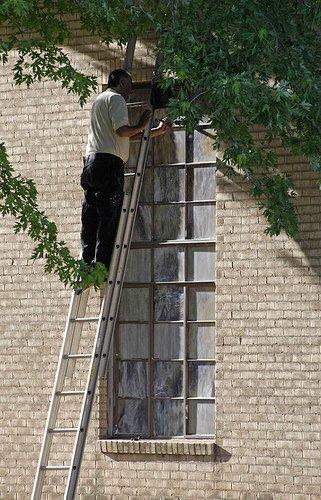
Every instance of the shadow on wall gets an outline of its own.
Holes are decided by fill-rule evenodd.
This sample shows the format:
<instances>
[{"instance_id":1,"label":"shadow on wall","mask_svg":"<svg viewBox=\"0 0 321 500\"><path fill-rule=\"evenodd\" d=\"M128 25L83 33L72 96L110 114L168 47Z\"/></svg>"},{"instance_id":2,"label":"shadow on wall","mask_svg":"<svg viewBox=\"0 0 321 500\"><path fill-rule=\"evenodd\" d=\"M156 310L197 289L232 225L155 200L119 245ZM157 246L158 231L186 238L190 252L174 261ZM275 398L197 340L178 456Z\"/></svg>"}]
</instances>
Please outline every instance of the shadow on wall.
<instances>
[{"instance_id":1,"label":"shadow on wall","mask_svg":"<svg viewBox=\"0 0 321 500\"><path fill-rule=\"evenodd\" d=\"M107 46L88 33L87 35L93 42L80 44L78 39L65 46L67 53L79 55L89 56L92 61L91 66L97 70L101 71L105 79L108 72L121 67L123 63L125 54L125 48ZM154 67L154 64L147 64L147 56L151 53L153 42L150 40L143 40L140 47L137 47L137 51L141 52L139 57L134 57L132 70L131 70L134 80L142 80L151 78ZM88 70L89 74L91 69L89 66ZM143 60L145 64L141 64Z\"/></svg>"},{"instance_id":2,"label":"shadow on wall","mask_svg":"<svg viewBox=\"0 0 321 500\"><path fill-rule=\"evenodd\" d=\"M314 173L304 159L299 163L298 158L294 158L293 163L278 164L279 173L289 173L293 178L297 195L294 201L297 211L299 222L299 232L297 236L291 239L286 237L284 233L277 237L264 236L262 224L267 225L265 218L258 208L256 210L259 224L257 230L253 224L253 232L262 234L262 240L264 239L275 243L275 249L271 248L271 257L274 253L274 259L282 259L284 263L284 267L294 267L301 270L305 275L312 274L321 278L321 250L320 246L321 232L321 193L317 186L318 175ZM224 166L218 166L217 170L221 175L219 181L220 188L219 190L223 195L224 201L243 201L253 200L253 207L256 201L248 194L248 185L247 181L243 179L241 175L237 175L233 180L228 179L224 174ZM249 217L255 214L252 205L249 211ZM224 225L224 212L221 221L218 220L218 225ZM293 242L297 243L298 247L297 254L293 246ZM249 207L247 202L244 206Z\"/></svg>"},{"instance_id":3,"label":"shadow on wall","mask_svg":"<svg viewBox=\"0 0 321 500\"><path fill-rule=\"evenodd\" d=\"M169 455L145 454L141 453L137 454L133 453L126 454L122 453L119 454L102 451L103 454L109 457L113 460L119 462L137 461L148 462L160 462L164 463L165 459L169 462L178 461L185 462L189 461L198 462L211 462L222 463L227 462L232 458L232 454L219 446L215 445L214 447L214 451L212 456L194 455L175 455L177 454Z\"/></svg>"}]
</instances>

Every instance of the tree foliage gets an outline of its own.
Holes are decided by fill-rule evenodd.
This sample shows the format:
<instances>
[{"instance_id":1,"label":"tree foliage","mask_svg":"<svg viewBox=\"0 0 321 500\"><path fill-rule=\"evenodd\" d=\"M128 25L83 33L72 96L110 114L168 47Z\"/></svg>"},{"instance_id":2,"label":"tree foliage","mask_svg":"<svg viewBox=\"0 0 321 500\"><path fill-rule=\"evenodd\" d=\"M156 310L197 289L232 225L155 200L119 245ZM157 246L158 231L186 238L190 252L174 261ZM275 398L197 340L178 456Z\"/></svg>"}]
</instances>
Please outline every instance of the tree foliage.
<instances>
[{"instance_id":1,"label":"tree foliage","mask_svg":"<svg viewBox=\"0 0 321 500\"><path fill-rule=\"evenodd\" d=\"M30 86L33 82L44 79L58 80L67 91L77 94L81 106L97 86L95 79L75 70L62 48L72 34L65 19L65 15L77 15L84 29L93 34L105 44L116 42L123 44L134 35L140 37L152 30L158 39L157 50L162 55L161 70L163 87L175 83L179 90L171 102L170 114L173 119L183 116L188 128L194 128L202 116L207 115L216 134L214 146L224 146L223 164L227 175L234 177L237 170L248 180L251 195L256 199L267 221L266 234L277 235L282 231L293 238L298 232L298 215L293 198L295 186L291 176L280 172L277 167L277 159L271 146L277 139L294 154L306 156L314 172L321 172L321 87L320 83L321 59L321 8L319 0L224 0L215 3L205 0L42 0L3 0L0 6L0 25L10 26L9 34L0 40L0 59L7 65L10 51L15 50L18 55L13 68L13 76L16 83ZM57 271L64 283L72 284L80 271L78 261L72 259L63 242L57 243L55 227L36 206L36 197L34 184L13 174L2 144L0 152L2 213L11 213L17 217L16 230L28 230L32 239L43 238L33 256L45 256L48 260L47 271ZM30 201L28 218L22 206L18 206L12 193L18 188ZM264 138L254 142L251 132L254 125L265 126ZM98 284L102 274L88 278ZM58 252L60 260L53 263L52 256Z\"/></svg>"}]
</instances>

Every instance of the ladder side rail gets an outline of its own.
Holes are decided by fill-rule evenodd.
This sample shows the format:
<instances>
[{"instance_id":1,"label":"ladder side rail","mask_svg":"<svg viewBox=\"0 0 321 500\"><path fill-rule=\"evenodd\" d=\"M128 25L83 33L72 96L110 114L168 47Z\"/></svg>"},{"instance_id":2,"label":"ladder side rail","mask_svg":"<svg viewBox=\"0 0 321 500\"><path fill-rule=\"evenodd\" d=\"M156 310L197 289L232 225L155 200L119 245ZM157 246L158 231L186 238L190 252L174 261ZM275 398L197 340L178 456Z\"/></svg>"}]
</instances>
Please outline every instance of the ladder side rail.
<instances>
[{"instance_id":1,"label":"ladder side rail","mask_svg":"<svg viewBox=\"0 0 321 500\"><path fill-rule=\"evenodd\" d=\"M106 289L106 299L103 303L100 321L98 327L84 398L75 443L71 465L64 500L73 500L76 493L77 485L83 453L87 435L89 422L99 375L99 367L102 357L107 358L107 353L104 348L105 344L109 347L111 336L115 322L115 317L111 315L112 306L115 302L115 295L119 303L120 296L121 284L117 278L112 294ZM118 265L113 267L117 272L116 279L119 274L119 265L123 267L122 277L124 274L124 262L128 253L130 243L128 237L132 234L136 212L132 210L134 200L137 206L143 178L143 175L136 175L143 173L146 159L152 121L152 116L142 138L136 174L131 196L130 209L126 214L126 224L123 228L123 243L120 248ZM110 338L106 344L106 332ZM108 311L109 315L105 315Z\"/></svg>"},{"instance_id":2,"label":"ladder side rail","mask_svg":"<svg viewBox=\"0 0 321 500\"><path fill-rule=\"evenodd\" d=\"M44 467L47 466L53 434L49 432L55 425L60 403L60 398L57 394L63 387L68 362L65 356L69 352L73 334L74 324L71 320L77 316L78 311L88 299L89 291L85 291L87 292L78 296L74 291L73 293L69 309L61 348L55 377L48 414L43 435L41 449L38 463L36 471L31 500L38 500L41 498L41 494L45 477L45 471Z\"/></svg>"}]
</instances>

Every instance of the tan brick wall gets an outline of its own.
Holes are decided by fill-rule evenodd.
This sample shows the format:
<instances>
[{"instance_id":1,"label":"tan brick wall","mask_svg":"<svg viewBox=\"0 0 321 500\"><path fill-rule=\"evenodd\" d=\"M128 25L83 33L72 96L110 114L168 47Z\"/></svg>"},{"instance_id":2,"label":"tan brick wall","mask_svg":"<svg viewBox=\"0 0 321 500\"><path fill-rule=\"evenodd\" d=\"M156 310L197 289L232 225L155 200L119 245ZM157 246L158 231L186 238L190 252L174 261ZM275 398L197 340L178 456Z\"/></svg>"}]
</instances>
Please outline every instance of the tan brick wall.
<instances>
[{"instance_id":1,"label":"tan brick wall","mask_svg":"<svg viewBox=\"0 0 321 500\"><path fill-rule=\"evenodd\" d=\"M168 498L287 499L321 499L320 454L321 411L320 406L320 331L321 326L320 287L320 195L315 186L315 176L303 161L279 149L280 166L296 178L300 196L297 201L301 221L299 237L294 241L282 236L272 239L264 235L265 222L239 182L233 183L218 174L217 355L217 437L218 453L213 457L190 457L102 454L98 438L98 403L94 411L82 468L78 497L84 499ZM0 439L0 497L6 499L26 499L30 496L70 295L55 277L44 275L41 262L31 263L30 256L32 247L26 235L13 235L13 220L6 218L1 221L0 283L2 368ZM77 256L79 245L81 190L78 185L91 99L82 111L74 98L52 83L38 84L29 89L13 87L9 66L5 66L0 77L1 124L12 162L23 175L34 178L39 189L41 205L57 223L62 237ZM78 67L96 75L102 85L107 70L118 66L119 49L105 49L95 40L78 31L76 40L67 48ZM45 488L47 499L62 498L63 480L52 476ZM72 409L65 412L63 425L72 425L77 413ZM150 61L143 57L143 65L148 69L136 71L136 77L146 78ZM65 456L66 444L57 449L57 461ZM75 386L80 386L83 371L79 369ZM97 306L97 300L93 299L90 308Z\"/></svg>"}]
</instances>

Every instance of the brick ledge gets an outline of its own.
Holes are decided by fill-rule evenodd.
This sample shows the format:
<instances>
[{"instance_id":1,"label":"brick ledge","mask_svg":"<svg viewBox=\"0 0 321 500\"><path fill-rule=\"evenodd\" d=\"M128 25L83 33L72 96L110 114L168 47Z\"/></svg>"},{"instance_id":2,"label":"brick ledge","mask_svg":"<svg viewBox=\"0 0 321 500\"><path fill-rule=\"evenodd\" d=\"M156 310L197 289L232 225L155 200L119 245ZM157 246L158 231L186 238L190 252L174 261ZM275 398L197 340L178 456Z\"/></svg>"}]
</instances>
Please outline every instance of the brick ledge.
<instances>
[{"instance_id":1,"label":"brick ledge","mask_svg":"<svg viewBox=\"0 0 321 500\"><path fill-rule=\"evenodd\" d=\"M116 439L100 439L101 451L106 454L148 454L165 455L167 454L178 455L214 456L215 446L216 446L214 441L206 440L198 440L194 439L188 440L138 440Z\"/></svg>"}]
</instances>

